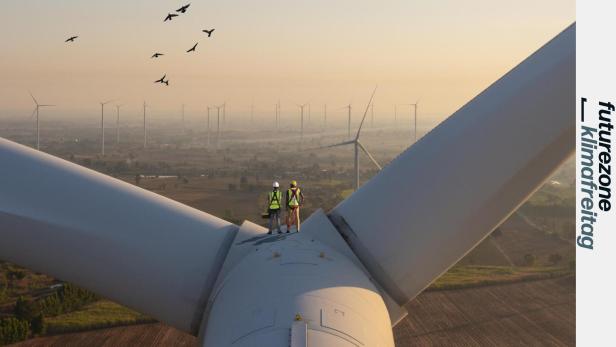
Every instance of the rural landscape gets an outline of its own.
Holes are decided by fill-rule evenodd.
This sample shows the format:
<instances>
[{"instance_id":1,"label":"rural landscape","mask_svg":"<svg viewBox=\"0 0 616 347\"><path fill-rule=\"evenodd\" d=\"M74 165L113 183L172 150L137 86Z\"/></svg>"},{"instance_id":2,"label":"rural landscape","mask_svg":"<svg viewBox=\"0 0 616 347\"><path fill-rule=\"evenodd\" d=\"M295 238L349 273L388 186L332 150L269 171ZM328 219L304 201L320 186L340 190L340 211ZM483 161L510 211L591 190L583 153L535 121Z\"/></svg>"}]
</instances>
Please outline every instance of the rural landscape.
<instances>
[{"instance_id":1,"label":"rural landscape","mask_svg":"<svg viewBox=\"0 0 616 347\"><path fill-rule=\"evenodd\" d=\"M78 1L4 0L1 7L0 115L0 346L316 346L574 346L576 342L575 172L572 105L564 101L575 99L575 0L507 1L299 1L263 0L258 2L200 1ZM280 209L283 235L266 235L270 219ZM287 233L285 206L302 220ZM406 309L408 315L389 326ZM59 162L42 152L74 164Z\"/></svg>"},{"instance_id":2,"label":"rural landscape","mask_svg":"<svg viewBox=\"0 0 616 347\"><path fill-rule=\"evenodd\" d=\"M331 209L354 190L353 150L351 146L324 148L319 147L348 140L348 124L338 120L325 130L323 114L313 113L311 121L307 122L303 142L297 127L300 113L287 112L280 129L276 130L275 115L250 127L239 125L250 123L250 114L230 113L217 143L213 130L208 131L203 114L169 116L174 122L154 119L149 128L146 148L138 115L129 116L118 130L111 121L106 127L107 153L103 156L100 152L100 130L91 122L69 122L56 126L45 126L41 141L41 150L215 215L239 225L245 220L257 221L266 227L267 221L259 217L266 208L266 195L275 179L285 187L290 180L297 180L307 198L302 220L318 208ZM573 202L574 163L569 160L523 205L500 226L408 306L409 315L393 329L397 346L434 345L575 345L575 258L571 235L574 227ZM196 345L195 338L163 325L148 317L57 279L3 261L0 266L0 343L28 346L105 345ZM398 120L393 114L377 110L376 121L368 120L361 133L362 142L381 165L385 166L413 142L412 118L408 114ZM4 119L0 136L33 147L32 124L19 119ZM377 173L379 169L364 155L360 160L360 175L362 183ZM420 122L418 133L419 139L436 125ZM354 115L352 127L355 134L359 125L359 115Z\"/></svg>"}]
</instances>

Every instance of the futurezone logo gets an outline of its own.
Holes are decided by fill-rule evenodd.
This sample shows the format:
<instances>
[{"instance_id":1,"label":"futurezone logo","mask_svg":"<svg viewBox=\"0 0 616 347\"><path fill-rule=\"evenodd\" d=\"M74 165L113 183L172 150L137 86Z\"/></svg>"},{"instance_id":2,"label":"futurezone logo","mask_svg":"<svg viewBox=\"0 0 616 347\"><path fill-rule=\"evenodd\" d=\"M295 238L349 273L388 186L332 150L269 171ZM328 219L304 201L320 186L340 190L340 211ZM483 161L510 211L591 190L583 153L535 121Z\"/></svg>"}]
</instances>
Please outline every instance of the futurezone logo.
<instances>
[{"instance_id":1,"label":"futurezone logo","mask_svg":"<svg viewBox=\"0 0 616 347\"><path fill-rule=\"evenodd\" d=\"M596 205L603 212L611 211L611 137L613 126L611 122L612 112L616 110L612 102L599 102L598 122L598 128L585 125L585 106L587 99L582 97L581 101L580 156L580 190L579 199L581 211L580 226L576 242L578 246L592 250L594 246L594 226L597 219ZM595 153L599 150L597 166L595 164ZM598 167L598 175L594 168Z\"/></svg>"}]
</instances>

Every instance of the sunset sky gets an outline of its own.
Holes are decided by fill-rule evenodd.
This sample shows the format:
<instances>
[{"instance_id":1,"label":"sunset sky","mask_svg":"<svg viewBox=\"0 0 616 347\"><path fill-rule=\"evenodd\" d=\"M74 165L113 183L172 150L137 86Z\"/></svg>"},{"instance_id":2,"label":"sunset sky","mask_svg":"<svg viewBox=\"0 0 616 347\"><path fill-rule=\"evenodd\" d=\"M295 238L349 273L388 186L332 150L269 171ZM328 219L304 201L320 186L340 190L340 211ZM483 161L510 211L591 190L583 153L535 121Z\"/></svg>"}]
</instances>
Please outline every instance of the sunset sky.
<instances>
[{"instance_id":1,"label":"sunset sky","mask_svg":"<svg viewBox=\"0 0 616 347\"><path fill-rule=\"evenodd\" d=\"M183 102L193 114L208 105L226 101L237 112L246 110L253 101L258 115L271 109L279 98L284 109L291 110L294 103L312 102L314 111L327 102L333 110L351 102L358 107L364 106L374 86L380 85L375 99L376 109L391 113L394 103L407 103L420 99L423 114L435 118L447 116L575 20L575 0L509 1L479 0L388 0L382 1L352 0L331 0L193 1L187 13L163 24L164 17L185 3L177 0L115 0L97 1L75 0L2 0L0 7L0 116L28 116L33 108L28 89L42 101L59 105L49 114L74 116L98 112L98 101L114 98L136 111L145 98L158 112L177 111ZM166 73L170 81L169 87L151 83ZM217 28L209 40L201 29ZM74 44L63 43L71 35L81 36ZM167 54L157 60L149 58L156 51ZM196 53L184 52L199 41Z\"/></svg>"}]
</instances>

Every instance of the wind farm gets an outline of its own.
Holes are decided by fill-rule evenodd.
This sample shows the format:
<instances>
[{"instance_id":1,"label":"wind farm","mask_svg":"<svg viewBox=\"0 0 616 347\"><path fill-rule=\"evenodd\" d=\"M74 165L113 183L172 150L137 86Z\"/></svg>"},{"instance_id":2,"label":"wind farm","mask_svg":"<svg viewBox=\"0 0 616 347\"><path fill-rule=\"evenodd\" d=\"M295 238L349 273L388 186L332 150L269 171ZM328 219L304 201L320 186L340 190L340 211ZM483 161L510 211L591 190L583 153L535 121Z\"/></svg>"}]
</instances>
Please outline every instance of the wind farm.
<instances>
[{"instance_id":1,"label":"wind farm","mask_svg":"<svg viewBox=\"0 0 616 347\"><path fill-rule=\"evenodd\" d=\"M518 11L520 4L502 4L511 17L497 14L493 30L483 30L480 13L462 9L433 11L431 6L394 1L389 7L361 1L351 9L340 4L247 4L241 9L229 3L142 3L42 4L29 6L9 0L10 13L23 13L27 7L35 25L8 18L0 37L6 39L7 84L0 86L0 210L0 343L21 346L71 345L198 346L328 346L503 345L575 345L575 250L569 236L575 225L575 179L569 105L557 101L573 96L575 31L570 16L538 3L536 12L552 16L553 22L538 21ZM297 228L286 225L293 185L302 189ZM448 22L426 23L414 14L439 18L467 13L470 23L461 28ZM281 234L269 234L275 202L280 205ZM524 20L532 22L517 33L499 24ZM41 24L50 16L59 20L48 29ZM484 47L505 46L488 54ZM21 41L8 39L9 28ZM526 128L532 120L538 131Z\"/></svg>"}]
</instances>

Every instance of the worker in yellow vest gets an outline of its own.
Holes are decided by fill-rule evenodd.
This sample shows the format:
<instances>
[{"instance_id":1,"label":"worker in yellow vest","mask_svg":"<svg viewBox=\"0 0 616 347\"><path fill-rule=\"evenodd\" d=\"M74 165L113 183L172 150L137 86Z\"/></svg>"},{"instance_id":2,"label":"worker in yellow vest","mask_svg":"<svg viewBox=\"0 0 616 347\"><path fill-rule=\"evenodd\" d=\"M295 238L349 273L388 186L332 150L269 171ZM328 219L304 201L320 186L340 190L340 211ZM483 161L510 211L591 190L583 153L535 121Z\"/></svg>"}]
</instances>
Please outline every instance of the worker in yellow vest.
<instances>
[{"instance_id":1,"label":"worker in yellow vest","mask_svg":"<svg viewBox=\"0 0 616 347\"><path fill-rule=\"evenodd\" d=\"M268 194L267 205L268 203L269 221L269 230L268 234L272 234L274 225L274 222L276 222L277 230L279 234L282 233L281 229L280 214L282 198L281 190L280 192L279 187L279 182L273 182L273 189Z\"/></svg>"},{"instance_id":2,"label":"worker in yellow vest","mask_svg":"<svg viewBox=\"0 0 616 347\"><path fill-rule=\"evenodd\" d=\"M294 179L291 183L289 188L286 193L286 203L287 219L286 217L287 231L285 232L289 233L292 225L295 224L296 226L296 231L299 232L300 230L300 206L303 205L304 199L301 189L297 185L297 183Z\"/></svg>"}]
</instances>

